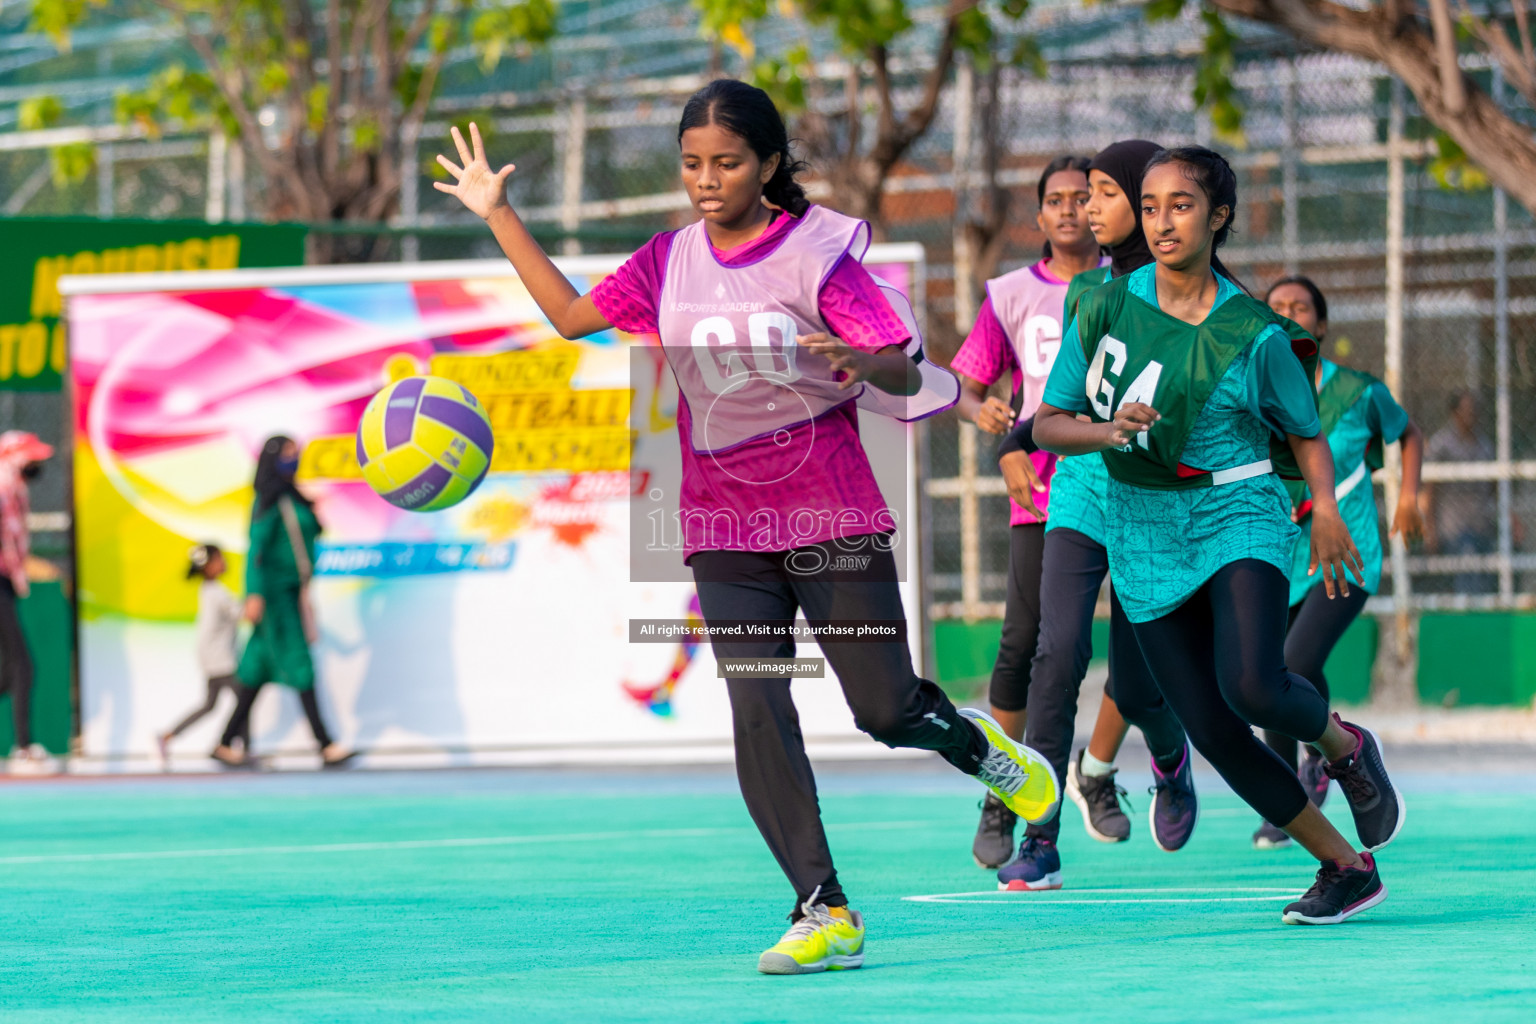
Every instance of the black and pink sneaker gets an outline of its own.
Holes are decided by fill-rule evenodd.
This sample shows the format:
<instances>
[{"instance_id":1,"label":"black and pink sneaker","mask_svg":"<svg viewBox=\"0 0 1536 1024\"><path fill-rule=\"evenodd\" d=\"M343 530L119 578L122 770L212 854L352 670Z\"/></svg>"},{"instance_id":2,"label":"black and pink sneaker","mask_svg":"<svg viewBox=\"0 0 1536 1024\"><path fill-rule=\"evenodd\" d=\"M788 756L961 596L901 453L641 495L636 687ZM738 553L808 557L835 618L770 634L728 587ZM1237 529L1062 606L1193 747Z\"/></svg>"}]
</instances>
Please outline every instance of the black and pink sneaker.
<instances>
[{"instance_id":1,"label":"black and pink sneaker","mask_svg":"<svg viewBox=\"0 0 1536 1024\"><path fill-rule=\"evenodd\" d=\"M1155 844L1163 851L1172 852L1182 849L1188 842L1198 821L1199 805L1193 778L1190 752L1187 742L1181 760L1173 771L1165 773L1152 761L1154 784L1149 791L1153 797L1149 811L1149 822Z\"/></svg>"},{"instance_id":2,"label":"black and pink sneaker","mask_svg":"<svg viewBox=\"0 0 1536 1024\"><path fill-rule=\"evenodd\" d=\"M1358 748L1349 756L1336 762L1326 762L1323 769L1327 777L1338 782L1351 809L1359 840L1367 851L1376 851L1390 843L1400 831L1405 818L1405 808L1402 800L1386 773L1379 742L1372 730L1345 722L1335 713L1335 718L1344 729L1357 737Z\"/></svg>"},{"instance_id":3,"label":"black and pink sneaker","mask_svg":"<svg viewBox=\"0 0 1536 1024\"><path fill-rule=\"evenodd\" d=\"M1327 797L1331 781L1325 770L1326 761L1324 757L1309 747L1303 746L1301 759L1298 769L1298 776L1312 805L1318 808L1323 807Z\"/></svg>"},{"instance_id":4,"label":"black and pink sneaker","mask_svg":"<svg viewBox=\"0 0 1536 1024\"><path fill-rule=\"evenodd\" d=\"M1388 892L1381 880L1373 856L1368 852L1361 855L1366 864L1366 869L1346 867L1335 861L1324 862L1320 867L1313 884L1301 898L1284 909L1281 920L1288 924L1326 925L1339 923L1384 901Z\"/></svg>"}]
</instances>

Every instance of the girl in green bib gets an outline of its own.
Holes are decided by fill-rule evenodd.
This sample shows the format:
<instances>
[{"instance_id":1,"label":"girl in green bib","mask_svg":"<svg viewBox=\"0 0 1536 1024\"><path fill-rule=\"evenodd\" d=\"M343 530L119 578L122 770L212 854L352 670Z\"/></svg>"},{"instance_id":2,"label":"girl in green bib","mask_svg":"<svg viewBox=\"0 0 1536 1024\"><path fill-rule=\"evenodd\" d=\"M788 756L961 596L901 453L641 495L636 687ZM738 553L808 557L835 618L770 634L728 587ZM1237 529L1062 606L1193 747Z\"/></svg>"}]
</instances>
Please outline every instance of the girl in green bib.
<instances>
[{"instance_id":1,"label":"girl in green bib","mask_svg":"<svg viewBox=\"0 0 1536 1024\"><path fill-rule=\"evenodd\" d=\"M1360 579L1364 570L1334 498L1332 458L1320 428L1310 370L1316 358L1316 340L1212 270L1214 252L1227 238L1237 201L1235 176L1224 158L1201 146L1162 151L1147 164L1140 195L1143 228L1155 262L1083 295L1047 385L1033 434L1042 447L1068 456L1101 453L1108 473L1106 531L1111 578L1159 690L1181 720L1193 744L1242 798L1323 862L1311 889L1282 913L1286 923L1337 924L1387 896L1370 852L1393 839L1402 820L1400 800L1387 777L1374 735L1340 720L1309 681L1286 670L1283 654L1291 547L1298 533L1276 467L1304 478L1314 496L1310 567L1321 569L1327 594L1347 594L1346 566ZM1346 791L1365 852L1358 853L1309 800L1294 772L1252 733L1256 724L1318 747Z\"/></svg>"},{"instance_id":2,"label":"girl in green bib","mask_svg":"<svg viewBox=\"0 0 1536 1024\"><path fill-rule=\"evenodd\" d=\"M1154 782L1148 817L1154 844L1166 851L1180 850L1190 838L1199 813L1185 733L1157 689L1116 596L1111 592L1109 675L1089 744L1071 754L1079 692L1092 654L1092 623L1108 566L1105 520L1106 473L1101 457L1090 455L1059 460L1055 471L1041 562L1039 635L1029 677L1026 737L1067 778L1067 792L1081 812L1087 834L1101 842L1128 841L1132 823L1121 808L1114 761L1131 721L1141 729L1150 752ZM1139 218L1140 185L1147 162L1162 148L1151 141L1132 139L1112 143L1088 161L1089 196L1085 208L1090 229L1110 262L1071 277L1060 323L1070 323L1080 297L1112 277L1124 276L1152 261ZM1058 819L1029 826L1014 858L998 872L999 884L1015 890L1052 889L1063 885ZM1032 419L1024 421L1000 447L1000 469L1016 448L1033 452Z\"/></svg>"},{"instance_id":3,"label":"girl in green bib","mask_svg":"<svg viewBox=\"0 0 1536 1024\"><path fill-rule=\"evenodd\" d=\"M1327 438L1335 466L1335 495L1340 513L1358 547L1364 567L1363 586L1350 588L1348 595L1329 600L1319 575L1309 575L1312 500L1302 481L1286 481L1301 534L1294 547L1290 575L1290 608L1284 655L1288 668L1311 681L1326 700L1330 694L1324 671L1326 661L1371 594L1379 592L1384 555L1370 473L1383 465L1383 446L1401 440L1403 485L1389 532L1413 539L1422 535L1423 525L1417 502L1423 454L1423 435L1381 381L1366 373L1319 358L1315 377L1322 434ZM1292 320L1322 343L1327 330L1327 302L1319 287L1308 278L1296 275L1272 283L1264 299L1272 310ZM1331 782L1316 751L1305 749L1298 765L1298 744L1292 737L1266 730L1265 740L1297 773L1311 801L1321 808ZM1291 838L1266 820L1253 835L1253 846L1263 850L1288 846Z\"/></svg>"}]
</instances>

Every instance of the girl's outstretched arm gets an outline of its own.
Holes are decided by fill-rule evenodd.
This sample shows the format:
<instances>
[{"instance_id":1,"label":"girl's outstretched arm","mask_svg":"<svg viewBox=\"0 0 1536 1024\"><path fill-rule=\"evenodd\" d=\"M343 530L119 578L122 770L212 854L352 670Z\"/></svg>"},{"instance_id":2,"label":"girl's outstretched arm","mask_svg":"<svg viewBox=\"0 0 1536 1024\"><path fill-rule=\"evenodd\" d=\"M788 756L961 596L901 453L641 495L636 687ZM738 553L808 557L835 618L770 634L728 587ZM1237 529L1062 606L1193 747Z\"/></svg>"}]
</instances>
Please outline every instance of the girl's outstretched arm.
<instances>
[{"instance_id":1,"label":"girl's outstretched arm","mask_svg":"<svg viewBox=\"0 0 1536 1024\"><path fill-rule=\"evenodd\" d=\"M506 199L506 183L516 166L509 164L494 173L489 166L478 127L472 122L469 127L472 146L467 144L456 126L450 129L462 166L439 154L436 160L456 179L454 184L434 182L435 189L456 196L467 208L485 220L528 291L559 334L568 339L580 338L613 327L594 306L589 295L581 295L538 245Z\"/></svg>"}]
</instances>

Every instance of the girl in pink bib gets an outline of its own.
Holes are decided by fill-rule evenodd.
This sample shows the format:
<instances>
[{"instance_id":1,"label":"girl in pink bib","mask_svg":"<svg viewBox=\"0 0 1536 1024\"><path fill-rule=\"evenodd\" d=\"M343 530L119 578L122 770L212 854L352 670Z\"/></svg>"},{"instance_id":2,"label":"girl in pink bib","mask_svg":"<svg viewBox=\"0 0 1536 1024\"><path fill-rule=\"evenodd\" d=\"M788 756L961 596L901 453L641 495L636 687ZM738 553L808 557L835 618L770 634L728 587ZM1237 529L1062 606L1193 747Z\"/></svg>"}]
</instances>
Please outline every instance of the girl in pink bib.
<instances>
[{"instance_id":1,"label":"girl in pink bib","mask_svg":"<svg viewBox=\"0 0 1536 1024\"><path fill-rule=\"evenodd\" d=\"M855 399L921 395L925 373L906 348L912 334L860 262L868 225L810 204L794 178L805 166L792 158L782 119L765 92L724 78L692 96L679 126L682 178L699 221L659 235L590 293L581 296L538 246L506 200L506 180L515 168L490 169L475 125L469 143L452 130L461 163L438 157L456 182L436 184L486 220L534 299L562 337L577 338L612 328L658 335L681 392L677 421L683 468L680 502L685 551L715 655L723 666L760 665L726 680L733 712L738 775L748 810L796 892L793 927L758 960L763 973L793 975L862 965L864 922L849 906L832 862L787 676L774 674L795 649L787 628L801 612L812 627L905 620L890 541L894 527L858 436ZM1013 740L984 712L957 709L936 685L915 675L906 641L827 642L822 647L860 727L888 746L934 750L1028 820L1047 820L1056 813L1060 788L1049 764ZM744 628L767 625L767 636Z\"/></svg>"}]
</instances>

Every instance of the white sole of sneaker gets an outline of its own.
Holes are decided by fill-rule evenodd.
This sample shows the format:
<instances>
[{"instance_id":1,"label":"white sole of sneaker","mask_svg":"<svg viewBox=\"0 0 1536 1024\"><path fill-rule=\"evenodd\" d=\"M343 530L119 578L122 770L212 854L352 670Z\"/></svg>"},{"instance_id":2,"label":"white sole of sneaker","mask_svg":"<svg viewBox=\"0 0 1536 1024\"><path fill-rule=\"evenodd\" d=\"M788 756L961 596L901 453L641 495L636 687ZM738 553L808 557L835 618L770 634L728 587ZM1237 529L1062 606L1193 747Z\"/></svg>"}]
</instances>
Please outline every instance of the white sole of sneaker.
<instances>
[{"instance_id":1,"label":"white sole of sneaker","mask_svg":"<svg viewBox=\"0 0 1536 1024\"><path fill-rule=\"evenodd\" d=\"M1282 922L1287 924L1310 925L1329 925L1341 923L1359 913L1378 905L1386 899L1388 894L1387 887L1383 884L1375 894L1347 907L1338 914L1324 917L1311 917L1299 913L1285 912L1282 916Z\"/></svg>"},{"instance_id":2,"label":"white sole of sneaker","mask_svg":"<svg viewBox=\"0 0 1536 1024\"><path fill-rule=\"evenodd\" d=\"M1049 873L1041 879L1035 882L1029 882L1021 879L998 884L998 890L1019 892L1028 891L1043 891L1060 889L1062 885L1062 875L1060 871Z\"/></svg>"},{"instance_id":3,"label":"white sole of sneaker","mask_svg":"<svg viewBox=\"0 0 1536 1024\"><path fill-rule=\"evenodd\" d=\"M1392 833L1383 841L1376 845L1367 847L1366 850L1373 853L1389 845L1399 834L1406 820L1406 803L1401 793L1394 784L1393 791L1396 797L1398 808L1398 820ZM1369 734L1376 746L1378 755L1381 759L1383 771L1386 772L1384 748L1375 732L1364 725L1356 725L1361 731Z\"/></svg>"},{"instance_id":4,"label":"white sole of sneaker","mask_svg":"<svg viewBox=\"0 0 1536 1024\"><path fill-rule=\"evenodd\" d=\"M1069 763L1066 793L1069 799L1077 806L1081 813L1085 830L1091 838L1102 843L1111 844L1127 841L1130 837L1118 838L1101 833L1093 825L1089 806L1082 795L1078 781L1078 770L1075 763Z\"/></svg>"},{"instance_id":5,"label":"white sole of sneaker","mask_svg":"<svg viewBox=\"0 0 1536 1024\"><path fill-rule=\"evenodd\" d=\"M1155 844L1162 852L1177 852L1183 848L1182 846L1176 847L1170 847L1164 846L1158 837L1156 826L1157 799L1155 795L1149 806L1148 819L1148 826ZM1196 792L1196 816L1195 821L1190 830L1190 838L1198 826L1201 810L1198 794Z\"/></svg>"},{"instance_id":6,"label":"white sole of sneaker","mask_svg":"<svg viewBox=\"0 0 1536 1024\"><path fill-rule=\"evenodd\" d=\"M810 964L801 964L785 954L775 953L765 953L760 957L758 968L760 973L775 975L791 975L817 973L830 970L856 969L862 966L864 958L862 953L851 955L834 955Z\"/></svg>"},{"instance_id":7,"label":"white sole of sneaker","mask_svg":"<svg viewBox=\"0 0 1536 1024\"><path fill-rule=\"evenodd\" d=\"M1257 839L1252 842L1253 848L1257 850L1275 850L1287 848L1293 845L1295 842L1288 837L1281 841L1266 839Z\"/></svg>"}]
</instances>

